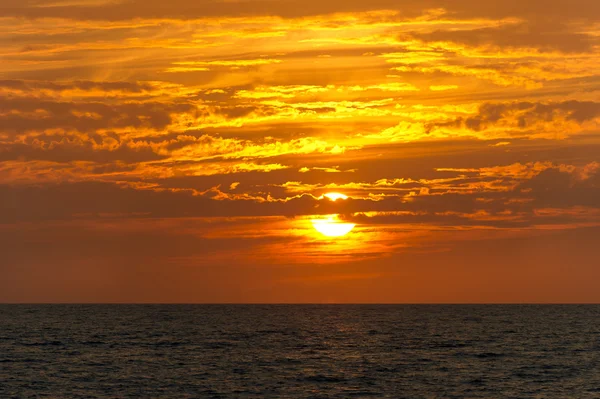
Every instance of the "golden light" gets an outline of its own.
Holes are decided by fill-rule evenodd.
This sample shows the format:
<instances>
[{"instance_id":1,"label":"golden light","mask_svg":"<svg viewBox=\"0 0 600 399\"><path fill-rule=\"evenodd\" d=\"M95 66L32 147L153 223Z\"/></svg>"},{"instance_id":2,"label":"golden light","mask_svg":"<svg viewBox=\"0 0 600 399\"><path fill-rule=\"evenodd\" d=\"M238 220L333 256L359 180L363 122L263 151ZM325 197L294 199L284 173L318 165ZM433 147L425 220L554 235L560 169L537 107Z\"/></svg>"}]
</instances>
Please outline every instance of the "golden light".
<instances>
[{"instance_id":1,"label":"golden light","mask_svg":"<svg viewBox=\"0 0 600 399\"><path fill-rule=\"evenodd\" d=\"M325 219L315 219L311 221L314 228L320 233L325 236L330 237L339 237L344 236L350 232L356 225L352 223L339 222L333 215Z\"/></svg>"},{"instance_id":2,"label":"golden light","mask_svg":"<svg viewBox=\"0 0 600 399\"><path fill-rule=\"evenodd\" d=\"M331 200L334 201L339 200L337 199L342 199L344 200L348 198L347 196L341 193L333 192L332 193L328 193L324 194L321 198L326 197Z\"/></svg>"}]
</instances>

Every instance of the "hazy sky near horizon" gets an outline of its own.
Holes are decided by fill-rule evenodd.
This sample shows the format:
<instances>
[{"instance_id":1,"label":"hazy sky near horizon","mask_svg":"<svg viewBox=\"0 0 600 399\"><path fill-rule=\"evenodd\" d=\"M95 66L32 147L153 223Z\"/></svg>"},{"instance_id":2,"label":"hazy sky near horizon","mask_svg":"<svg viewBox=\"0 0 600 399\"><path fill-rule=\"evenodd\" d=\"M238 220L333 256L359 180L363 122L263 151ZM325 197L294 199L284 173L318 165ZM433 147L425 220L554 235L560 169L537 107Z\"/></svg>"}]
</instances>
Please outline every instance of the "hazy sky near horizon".
<instances>
[{"instance_id":1,"label":"hazy sky near horizon","mask_svg":"<svg viewBox=\"0 0 600 399\"><path fill-rule=\"evenodd\" d=\"M354 0L334 1L296 0L2 0L0 10L0 302L600 302L600 49L600 2L591 0L455 0ZM357 225L344 237L325 237L315 230L311 220L329 219ZM336 202L322 195L334 192L349 196Z\"/></svg>"}]
</instances>

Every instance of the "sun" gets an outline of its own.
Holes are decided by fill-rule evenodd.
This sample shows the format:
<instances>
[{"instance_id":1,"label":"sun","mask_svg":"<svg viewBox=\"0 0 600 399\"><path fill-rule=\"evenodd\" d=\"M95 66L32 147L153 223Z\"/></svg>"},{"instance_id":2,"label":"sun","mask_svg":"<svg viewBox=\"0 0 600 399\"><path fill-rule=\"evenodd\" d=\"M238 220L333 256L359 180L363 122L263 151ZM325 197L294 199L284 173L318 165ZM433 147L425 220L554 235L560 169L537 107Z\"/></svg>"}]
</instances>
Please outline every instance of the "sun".
<instances>
[{"instance_id":1,"label":"sun","mask_svg":"<svg viewBox=\"0 0 600 399\"><path fill-rule=\"evenodd\" d=\"M311 221L314 228L320 233L325 236L330 237L339 237L344 236L350 232L356 225L352 223L346 223L338 221L335 216L331 216L326 219L314 219Z\"/></svg>"},{"instance_id":2,"label":"sun","mask_svg":"<svg viewBox=\"0 0 600 399\"><path fill-rule=\"evenodd\" d=\"M311 220L314 229L326 237L339 237L347 235L355 226L355 224L342 222L338 220L338 215L331 215L323 219L315 219ZM319 199L327 198L332 201L345 200L349 197L344 194L336 192L330 192L322 195Z\"/></svg>"}]
</instances>

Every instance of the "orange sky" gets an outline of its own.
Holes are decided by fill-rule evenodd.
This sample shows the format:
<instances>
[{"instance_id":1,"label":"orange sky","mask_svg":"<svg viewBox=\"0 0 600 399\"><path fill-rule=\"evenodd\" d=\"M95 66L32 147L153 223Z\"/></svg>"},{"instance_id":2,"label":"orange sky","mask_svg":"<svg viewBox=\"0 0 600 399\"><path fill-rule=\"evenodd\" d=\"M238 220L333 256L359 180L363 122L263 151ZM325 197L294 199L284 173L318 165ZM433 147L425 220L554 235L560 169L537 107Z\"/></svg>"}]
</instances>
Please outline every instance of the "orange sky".
<instances>
[{"instance_id":1,"label":"orange sky","mask_svg":"<svg viewBox=\"0 0 600 399\"><path fill-rule=\"evenodd\" d=\"M600 302L600 124L600 2L587 0L506 0L498 3L475 0L354 0L334 1L296 0L2 0L0 10L0 302ZM337 239L316 232L313 219L356 225L350 233ZM323 195L334 192L349 196L335 201Z\"/></svg>"}]
</instances>

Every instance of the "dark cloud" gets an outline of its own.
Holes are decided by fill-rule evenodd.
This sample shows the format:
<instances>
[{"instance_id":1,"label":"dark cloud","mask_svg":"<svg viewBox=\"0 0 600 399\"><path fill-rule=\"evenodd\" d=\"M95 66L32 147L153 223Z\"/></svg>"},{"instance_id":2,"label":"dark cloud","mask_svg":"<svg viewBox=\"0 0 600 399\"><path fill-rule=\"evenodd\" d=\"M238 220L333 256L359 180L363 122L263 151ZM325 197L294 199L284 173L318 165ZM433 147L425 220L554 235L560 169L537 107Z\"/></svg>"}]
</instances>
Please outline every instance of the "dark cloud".
<instances>
[{"instance_id":1,"label":"dark cloud","mask_svg":"<svg viewBox=\"0 0 600 399\"><path fill-rule=\"evenodd\" d=\"M63 102L30 98L9 98L5 97L0 99L0 127L4 131L21 133L31 131L42 131L48 129L73 129L82 132L93 132L98 129L139 128L163 129L172 123L172 114L190 112L195 109L193 105L185 103L163 103L157 102L131 103L123 102L116 104L111 104L96 102Z\"/></svg>"},{"instance_id":2,"label":"dark cloud","mask_svg":"<svg viewBox=\"0 0 600 399\"><path fill-rule=\"evenodd\" d=\"M195 195L192 190L169 191L143 190L117 186L111 183L88 182L51 185L12 186L4 185L0 186L0 223L42 220L67 220L75 218L79 215L118 214L126 215L138 213L154 217L192 217L272 216L290 216L312 214L327 214L350 211L369 211L374 201L368 200L353 200L343 204L325 200L319 201L308 195L285 202L259 202L252 200L223 200L213 199L219 192L210 192L203 195ZM397 209L402 204L396 199L392 199L378 206L388 210Z\"/></svg>"},{"instance_id":3,"label":"dark cloud","mask_svg":"<svg viewBox=\"0 0 600 399\"><path fill-rule=\"evenodd\" d=\"M12 89L27 92L36 92L39 90L49 90L59 92L75 89L85 91L97 90L102 91L115 91L131 93L140 93L144 91L151 91L155 89L151 84L144 82L128 82L124 81L118 82L96 81L81 81L61 82L25 80L0 80L0 88Z\"/></svg>"},{"instance_id":4,"label":"dark cloud","mask_svg":"<svg viewBox=\"0 0 600 399\"><path fill-rule=\"evenodd\" d=\"M396 222L401 220L425 223L448 223L462 220L464 224L488 224L498 227L532 223L535 210L541 208L600 207L600 170L596 162L579 167L552 167L517 185L513 191L502 190L498 191L478 190L477 185L492 178L474 176L453 182L456 188L464 186L465 190L449 191L432 188L427 195L415 188L413 195L406 197L386 197L378 201L357 198L340 201L318 200L308 194L285 201L271 201L261 202L250 199L221 199L222 193L217 189L210 190L201 195L195 195L192 189L163 189L159 186L149 189L136 189L125 186L121 187L111 183L87 182L37 186L0 186L0 222L7 223L20 221L69 220L85 215L113 214L118 215L140 214L154 218L175 217L292 216L335 213L349 216L358 212L408 212L414 215L393 216ZM513 176L495 177L499 186L510 187L515 181ZM519 214L523 220L515 221L505 217ZM474 221L469 219L469 214L482 213L483 217L474 216ZM227 184L236 180L231 179L220 181ZM169 186L178 186L175 179Z\"/></svg>"},{"instance_id":5,"label":"dark cloud","mask_svg":"<svg viewBox=\"0 0 600 399\"><path fill-rule=\"evenodd\" d=\"M36 18L43 17L52 17L88 20L124 20L138 18L168 18L187 19L217 16L248 16L271 15L286 17L298 17L340 12L351 12L386 9L398 10L407 17L417 16L430 9L446 8L451 13L463 18L484 17L530 17L562 19L567 18L580 18L591 19L600 15L600 4L586 0L538 0L532 1L506 0L500 3L495 3L467 0L459 0L450 2L446 0L426 0L418 2L410 0L375 0L367 2L360 0L330 1L326 2L293 0L280 1L258 0L235 2L214 0L199 2L187 0L172 0L167 7L161 0L133 0L94 5L44 6L50 1L30 1L6 0L0 8L0 15Z\"/></svg>"},{"instance_id":6,"label":"dark cloud","mask_svg":"<svg viewBox=\"0 0 600 399\"><path fill-rule=\"evenodd\" d=\"M463 126L474 131L480 131L495 125L520 129L526 129L534 127L540 123L547 123L551 124L561 120L572 121L580 124L600 117L600 102L571 100L560 102L523 102L487 103L482 104L475 115L466 118L462 117L446 122L428 124L425 128L429 131L438 128L459 128Z\"/></svg>"},{"instance_id":7,"label":"dark cloud","mask_svg":"<svg viewBox=\"0 0 600 399\"><path fill-rule=\"evenodd\" d=\"M83 142L78 138L71 140L67 137L63 137L51 142L47 148L20 143L8 144L0 145L0 162L13 160L28 161L35 160L65 163L76 161L92 162L101 164L122 161L128 163L127 170L135 169L137 163L163 159L166 157L157 154L149 147L144 147L132 148L124 144L118 145L117 147L109 149L103 148L95 148L91 142L87 141Z\"/></svg>"},{"instance_id":8,"label":"dark cloud","mask_svg":"<svg viewBox=\"0 0 600 399\"><path fill-rule=\"evenodd\" d=\"M554 168L548 169L542 172L538 175L520 185L517 190L525 190L529 196L535 199L534 205L540 208L567 208L577 206L583 206L596 208L600 208L600 164L588 164L590 171L583 177L580 175L581 171L571 172Z\"/></svg>"},{"instance_id":9,"label":"dark cloud","mask_svg":"<svg viewBox=\"0 0 600 399\"><path fill-rule=\"evenodd\" d=\"M375 9L395 8L399 6L405 6L405 14L418 14L430 4L425 4L415 7L414 2L404 1L400 4L387 0L376 0L366 4L359 0L325 2L289 0L281 2L276 2L265 0L257 0L231 3L223 1L214 0L199 2L195 2L187 0L176 0L171 2L167 8L160 0L117 2L94 6L70 6L36 7L39 3L29 2L24 3L11 0L0 7L0 11L3 15L35 18L46 17L52 17L88 20L126 20L138 17L145 18L165 18L188 19L221 16L252 16L273 15L287 17L298 17L348 11L363 11ZM423 3L435 4L432 0Z\"/></svg>"},{"instance_id":10,"label":"dark cloud","mask_svg":"<svg viewBox=\"0 0 600 399\"><path fill-rule=\"evenodd\" d=\"M518 128L526 128L539 121L550 122L563 117L567 120L574 121L578 123L582 123L600 116L600 102L584 101L574 101L540 103L522 102L503 103L495 104L491 103L483 104L480 108L476 116L465 119L465 126L472 130L480 130L489 125L493 125L501 121L516 122Z\"/></svg>"},{"instance_id":11,"label":"dark cloud","mask_svg":"<svg viewBox=\"0 0 600 399\"><path fill-rule=\"evenodd\" d=\"M430 33L414 34L415 37L425 41L446 41L464 44L471 46L493 46L513 48L530 47L545 51L557 50L565 52L584 52L591 51L597 40L592 36L586 34L573 32L566 26L554 21L548 22L537 22L536 21L505 25L497 27L482 28L470 30L438 30Z\"/></svg>"}]
</instances>

